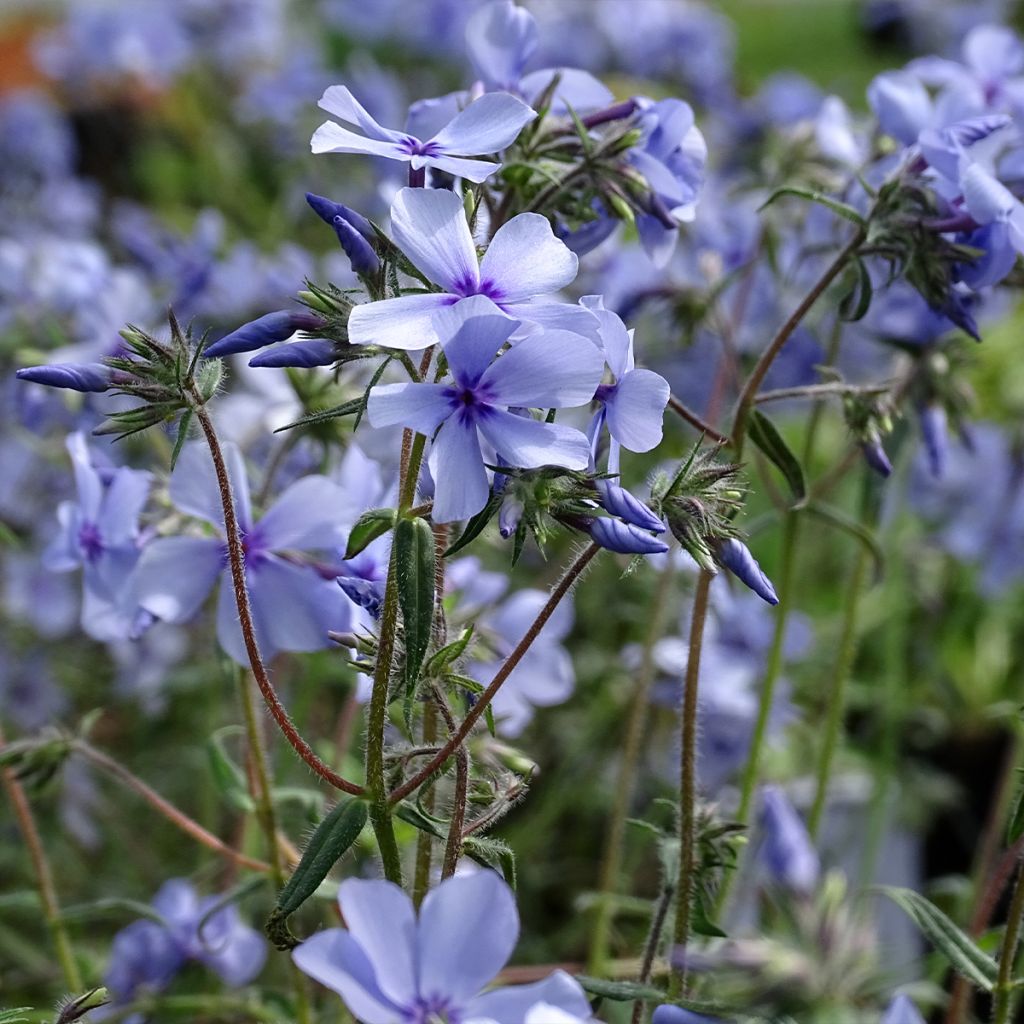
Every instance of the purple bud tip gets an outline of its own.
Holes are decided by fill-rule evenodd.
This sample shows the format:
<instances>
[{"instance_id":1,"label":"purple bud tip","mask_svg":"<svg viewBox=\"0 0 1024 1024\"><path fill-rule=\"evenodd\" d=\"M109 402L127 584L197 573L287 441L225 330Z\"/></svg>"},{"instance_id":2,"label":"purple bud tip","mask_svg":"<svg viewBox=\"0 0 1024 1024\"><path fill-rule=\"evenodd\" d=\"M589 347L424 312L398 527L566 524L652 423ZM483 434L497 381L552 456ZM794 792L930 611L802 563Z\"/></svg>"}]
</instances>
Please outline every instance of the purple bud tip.
<instances>
[{"instance_id":1,"label":"purple bud tip","mask_svg":"<svg viewBox=\"0 0 1024 1024\"><path fill-rule=\"evenodd\" d=\"M283 343L269 347L249 360L250 367L287 367L310 368L334 364L336 356L335 343L327 339L309 339L290 343Z\"/></svg>"},{"instance_id":2,"label":"purple bud tip","mask_svg":"<svg viewBox=\"0 0 1024 1024\"><path fill-rule=\"evenodd\" d=\"M240 327L207 347L204 351L205 357L216 358L262 348L274 343L286 341L297 331L316 331L322 328L325 322L322 318L308 312L278 311L267 314Z\"/></svg>"},{"instance_id":3,"label":"purple bud tip","mask_svg":"<svg viewBox=\"0 0 1024 1024\"><path fill-rule=\"evenodd\" d=\"M893 467L881 443L877 440L868 440L861 444L862 453L868 466L883 477L887 478L891 475Z\"/></svg>"},{"instance_id":4,"label":"purple bud tip","mask_svg":"<svg viewBox=\"0 0 1024 1024\"><path fill-rule=\"evenodd\" d=\"M635 98L630 99L617 103L580 119L585 128L593 128L605 123L630 117L636 110L638 105Z\"/></svg>"},{"instance_id":5,"label":"purple bud tip","mask_svg":"<svg viewBox=\"0 0 1024 1024\"><path fill-rule=\"evenodd\" d=\"M523 514L524 507L522 502L514 498L506 498L501 505L498 518L499 532L504 539L511 537L517 530Z\"/></svg>"},{"instance_id":6,"label":"purple bud tip","mask_svg":"<svg viewBox=\"0 0 1024 1024\"><path fill-rule=\"evenodd\" d=\"M333 226L335 218L340 217L354 227L367 242L373 242L376 236L372 225L367 219L355 211L342 204L312 193L306 193L307 202L317 215L329 225Z\"/></svg>"},{"instance_id":7,"label":"purple bud tip","mask_svg":"<svg viewBox=\"0 0 1024 1024\"><path fill-rule=\"evenodd\" d=\"M777 605L779 600L773 585L745 544L736 538L728 538L717 545L718 561L748 587L769 604Z\"/></svg>"},{"instance_id":8,"label":"purple bud tip","mask_svg":"<svg viewBox=\"0 0 1024 1024\"><path fill-rule=\"evenodd\" d=\"M99 393L107 391L113 383L113 370L102 363L77 364L67 363L36 366L21 369L16 372L16 378L48 386L69 389L85 393Z\"/></svg>"},{"instance_id":9,"label":"purple bud tip","mask_svg":"<svg viewBox=\"0 0 1024 1024\"><path fill-rule=\"evenodd\" d=\"M608 512L617 517L644 530L662 534L665 530L664 523L646 504L635 497L627 490L610 480L597 481L597 487L601 497L601 503Z\"/></svg>"},{"instance_id":10,"label":"purple bud tip","mask_svg":"<svg viewBox=\"0 0 1024 1024\"><path fill-rule=\"evenodd\" d=\"M947 418L945 410L940 405L930 404L919 409L919 421L930 470L934 477L942 478L947 460L949 442Z\"/></svg>"},{"instance_id":11,"label":"purple bud tip","mask_svg":"<svg viewBox=\"0 0 1024 1024\"><path fill-rule=\"evenodd\" d=\"M350 261L354 272L363 277L372 276L380 270L380 261L374 249L362 234L357 230L343 217L339 215L334 218L332 223L339 241Z\"/></svg>"},{"instance_id":12,"label":"purple bud tip","mask_svg":"<svg viewBox=\"0 0 1024 1024\"><path fill-rule=\"evenodd\" d=\"M668 552L668 547L664 542L648 533L620 520L602 517L594 519L589 525L588 530L593 541L605 549L622 554L662 554Z\"/></svg>"},{"instance_id":13,"label":"purple bud tip","mask_svg":"<svg viewBox=\"0 0 1024 1024\"><path fill-rule=\"evenodd\" d=\"M670 1004L663 1004L655 1009L651 1019L653 1024L726 1024L719 1018L714 1018L694 1012L682 1007Z\"/></svg>"}]
</instances>

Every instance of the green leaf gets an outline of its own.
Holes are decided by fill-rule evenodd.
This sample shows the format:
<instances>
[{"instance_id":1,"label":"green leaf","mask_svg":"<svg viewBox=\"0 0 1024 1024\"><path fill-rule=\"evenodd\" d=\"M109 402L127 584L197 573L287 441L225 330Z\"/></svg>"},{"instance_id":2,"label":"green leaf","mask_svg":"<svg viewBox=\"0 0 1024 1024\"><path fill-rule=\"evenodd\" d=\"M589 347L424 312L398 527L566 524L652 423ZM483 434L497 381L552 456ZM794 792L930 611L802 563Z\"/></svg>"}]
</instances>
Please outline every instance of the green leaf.
<instances>
[{"instance_id":1,"label":"green leaf","mask_svg":"<svg viewBox=\"0 0 1024 1024\"><path fill-rule=\"evenodd\" d=\"M750 438L770 461L780 470L790 489L794 501L801 504L806 498L806 485L803 471L799 462L775 426L765 414L755 409L752 414L748 429Z\"/></svg>"},{"instance_id":2,"label":"green leaf","mask_svg":"<svg viewBox=\"0 0 1024 1024\"><path fill-rule=\"evenodd\" d=\"M312 835L295 870L281 891L276 904L265 926L265 932L278 949L291 949L298 944L287 925L287 918L313 895L336 863L355 842L366 823L368 815L367 805L363 800L353 799L339 802L324 818Z\"/></svg>"},{"instance_id":3,"label":"green leaf","mask_svg":"<svg viewBox=\"0 0 1024 1024\"><path fill-rule=\"evenodd\" d=\"M778 199L784 197L798 197L825 206L833 212L861 228L865 228L867 223L863 216L853 207L818 191L796 187L784 187L776 190L759 208L758 213L771 205Z\"/></svg>"},{"instance_id":4,"label":"green leaf","mask_svg":"<svg viewBox=\"0 0 1024 1024\"><path fill-rule=\"evenodd\" d=\"M1021 788L1016 797L1014 808L1007 829L1007 845L1014 845L1024 834L1024 788Z\"/></svg>"},{"instance_id":5,"label":"green leaf","mask_svg":"<svg viewBox=\"0 0 1024 1024\"><path fill-rule=\"evenodd\" d=\"M178 458L188 436L190 427L193 417L193 409L186 409L181 417L178 428L177 437L170 458L170 469L173 473Z\"/></svg>"},{"instance_id":6,"label":"green leaf","mask_svg":"<svg viewBox=\"0 0 1024 1024\"><path fill-rule=\"evenodd\" d=\"M858 258L853 261L853 267L856 273L856 277L850 289L840 302L838 310L841 319L848 322L858 321L864 317L868 311L873 297L873 287L867 267L864 260Z\"/></svg>"},{"instance_id":7,"label":"green leaf","mask_svg":"<svg viewBox=\"0 0 1024 1024\"><path fill-rule=\"evenodd\" d=\"M874 562L876 581L884 574L884 553L874 533L866 526L833 506L818 502L810 502L805 507L805 511L826 523L849 534L864 545Z\"/></svg>"},{"instance_id":8,"label":"green leaf","mask_svg":"<svg viewBox=\"0 0 1024 1024\"><path fill-rule=\"evenodd\" d=\"M7 1010L0 1010L0 1024L20 1024L20 1022L26 1022L30 1019L22 1015L25 1013L34 1012L32 1007L25 1006Z\"/></svg>"},{"instance_id":9,"label":"green leaf","mask_svg":"<svg viewBox=\"0 0 1024 1024\"><path fill-rule=\"evenodd\" d=\"M591 994L615 1001L655 1000L662 1003L669 1000L666 992L653 986L632 981L614 981L581 975L576 975L576 980L584 990Z\"/></svg>"},{"instance_id":10,"label":"green leaf","mask_svg":"<svg viewBox=\"0 0 1024 1024\"><path fill-rule=\"evenodd\" d=\"M447 667L459 659L465 652L472 638L475 628L472 624L462 632L459 638L443 647L434 654L429 661L426 668L427 673L431 675L438 675Z\"/></svg>"},{"instance_id":11,"label":"green leaf","mask_svg":"<svg viewBox=\"0 0 1024 1024\"><path fill-rule=\"evenodd\" d=\"M371 543L391 530L395 523L395 510L388 508L378 508L369 510L362 514L350 532L344 558L351 559L360 553Z\"/></svg>"},{"instance_id":12,"label":"green leaf","mask_svg":"<svg viewBox=\"0 0 1024 1024\"><path fill-rule=\"evenodd\" d=\"M298 427L317 425L343 416L359 414L364 404L365 396L361 396L336 406L326 409L313 411L300 419L275 429L274 434Z\"/></svg>"},{"instance_id":13,"label":"green leaf","mask_svg":"<svg viewBox=\"0 0 1024 1024\"><path fill-rule=\"evenodd\" d=\"M434 614L435 582L435 545L433 532L428 523L421 519L402 519L396 524L394 541L397 588L404 630L405 648L405 681L409 690L414 686L431 638Z\"/></svg>"},{"instance_id":14,"label":"green leaf","mask_svg":"<svg viewBox=\"0 0 1024 1024\"><path fill-rule=\"evenodd\" d=\"M442 557L447 558L459 551L473 541L483 530L492 517L496 514L501 504L502 494L492 492L485 507L469 520L457 540L445 550Z\"/></svg>"},{"instance_id":15,"label":"green leaf","mask_svg":"<svg viewBox=\"0 0 1024 1024\"><path fill-rule=\"evenodd\" d=\"M514 854L506 843L496 838L471 835L464 840L463 849L465 854L479 863L501 873L509 885L515 890L516 884L516 874Z\"/></svg>"},{"instance_id":16,"label":"green leaf","mask_svg":"<svg viewBox=\"0 0 1024 1024\"><path fill-rule=\"evenodd\" d=\"M224 745L224 735L240 732L240 727L230 726L213 732L207 743L207 753L209 763L216 787L232 806L246 813L254 813L255 805L248 789L248 781L244 772L229 755Z\"/></svg>"},{"instance_id":17,"label":"green leaf","mask_svg":"<svg viewBox=\"0 0 1024 1024\"><path fill-rule=\"evenodd\" d=\"M888 897L907 913L921 931L945 957L954 969L974 985L986 991L992 991L998 972L998 967L995 961L985 953L937 907L922 895L910 889L891 887L877 887L876 891Z\"/></svg>"}]
</instances>

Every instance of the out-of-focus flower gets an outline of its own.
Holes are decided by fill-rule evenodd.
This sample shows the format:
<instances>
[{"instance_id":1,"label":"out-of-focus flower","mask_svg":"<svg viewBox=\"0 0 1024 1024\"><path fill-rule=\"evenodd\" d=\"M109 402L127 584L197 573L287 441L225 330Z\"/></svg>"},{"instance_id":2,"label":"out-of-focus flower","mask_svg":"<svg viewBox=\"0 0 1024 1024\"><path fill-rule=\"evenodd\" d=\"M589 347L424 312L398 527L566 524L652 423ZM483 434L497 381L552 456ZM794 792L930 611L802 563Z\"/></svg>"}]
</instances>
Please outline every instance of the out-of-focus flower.
<instances>
[{"instance_id":1,"label":"out-of-focus flower","mask_svg":"<svg viewBox=\"0 0 1024 1024\"><path fill-rule=\"evenodd\" d=\"M778 786L764 786L761 793L762 805L759 819L762 833L760 861L771 883L797 893L810 894L817 884L820 871L819 859L806 828L784 792Z\"/></svg>"}]
</instances>

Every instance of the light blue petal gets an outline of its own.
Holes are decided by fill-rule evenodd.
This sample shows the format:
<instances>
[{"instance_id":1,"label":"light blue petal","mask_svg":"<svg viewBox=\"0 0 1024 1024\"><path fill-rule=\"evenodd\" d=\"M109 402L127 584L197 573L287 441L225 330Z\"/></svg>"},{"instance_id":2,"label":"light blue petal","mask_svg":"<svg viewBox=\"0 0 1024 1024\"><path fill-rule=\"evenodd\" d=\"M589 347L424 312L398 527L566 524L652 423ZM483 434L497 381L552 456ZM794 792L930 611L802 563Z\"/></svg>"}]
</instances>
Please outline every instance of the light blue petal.
<instances>
[{"instance_id":1,"label":"light blue petal","mask_svg":"<svg viewBox=\"0 0 1024 1024\"><path fill-rule=\"evenodd\" d=\"M138 533L138 520L147 500L153 477L148 472L122 468L117 470L104 495L100 513L97 521L104 543L109 546L120 546L133 543Z\"/></svg>"},{"instance_id":2,"label":"light blue petal","mask_svg":"<svg viewBox=\"0 0 1024 1024\"><path fill-rule=\"evenodd\" d=\"M224 519L218 483L212 460L207 446L201 442L185 444L170 479L169 494L172 503L181 511L205 520L223 531ZM243 529L251 525L252 520L248 482L243 459L237 445L226 441L222 447L238 520Z\"/></svg>"},{"instance_id":3,"label":"light blue petal","mask_svg":"<svg viewBox=\"0 0 1024 1024\"><path fill-rule=\"evenodd\" d=\"M402 142L407 137L404 133L385 128L378 123L355 98L347 87L340 85L327 87L317 105L345 122L358 126L369 138L389 142Z\"/></svg>"},{"instance_id":4,"label":"light blue petal","mask_svg":"<svg viewBox=\"0 0 1024 1024\"><path fill-rule=\"evenodd\" d=\"M507 89L515 85L538 44L538 32L535 18L529 11L508 0L498 0L482 7L467 20L465 33L467 53L477 74L488 86Z\"/></svg>"},{"instance_id":5,"label":"light blue petal","mask_svg":"<svg viewBox=\"0 0 1024 1024\"><path fill-rule=\"evenodd\" d=\"M512 144L524 126L537 117L535 112L519 98L507 93L495 92L481 96L453 118L431 141L445 151L446 155L481 155L499 152Z\"/></svg>"},{"instance_id":6,"label":"light blue petal","mask_svg":"<svg viewBox=\"0 0 1024 1024\"><path fill-rule=\"evenodd\" d=\"M346 879L339 888L339 904L350 933L371 964L381 992L396 1005L407 1007L415 1005L418 992L416 952L416 920L412 902L399 886L383 880Z\"/></svg>"},{"instance_id":7,"label":"light blue petal","mask_svg":"<svg viewBox=\"0 0 1024 1024\"><path fill-rule=\"evenodd\" d=\"M193 618L209 594L223 568L224 546L222 542L213 538L167 537L151 541L143 550L134 571L131 584L136 600L140 606L161 620L173 623L183 623Z\"/></svg>"},{"instance_id":8,"label":"light blue petal","mask_svg":"<svg viewBox=\"0 0 1024 1024\"><path fill-rule=\"evenodd\" d=\"M99 475L93 466L91 456L84 436L80 431L68 435L65 443L71 459L78 497L78 503L86 520L96 522L100 509L103 491L103 486Z\"/></svg>"},{"instance_id":9,"label":"light blue petal","mask_svg":"<svg viewBox=\"0 0 1024 1024\"><path fill-rule=\"evenodd\" d=\"M429 468L435 482L435 490L432 517L435 523L451 522L466 520L482 509L487 502L489 485L473 417L459 411L444 423L433 442L428 459Z\"/></svg>"},{"instance_id":10,"label":"light blue petal","mask_svg":"<svg viewBox=\"0 0 1024 1024\"><path fill-rule=\"evenodd\" d=\"M375 386L368 397L367 414L370 424L375 427L401 425L429 436L433 434L439 425L455 411L451 386L441 384L411 382Z\"/></svg>"},{"instance_id":11,"label":"light blue petal","mask_svg":"<svg viewBox=\"0 0 1024 1024\"><path fill-rule=\"evenodd\" d=\"M980 225L1009 219L1019 202L1009 190L991 174L977 163L969 162L961 169L960 183L963 190L965 208Z\"/></svg>"},{"instance_id":12,"label":"light blue petal","mask_svg":"<svg viewBox=\"0 0 1024 1024\"><path fill-rule=\"evenodd\" d=\"M554 234L547 218L535 213L522 213L502 225L495 234L480 264L479 273L480 289L500 303L525 301L536 296L560 290L575 279L578 269L578 258Z\"/></svg>"},{"instance_id":13,"label":"light blue petal","mask_svg":"<svg viewBox=\"0 0 1024 1024\"><path fill-rule=\"evenodd\" d=\"M369 155L409 162L411 158L409 152L392 141L382 141L362 136L339 125L332 121L326 121L316 129L311 139L310 147L313 154L336 153Z\"/></svg>"},{"instance_id":14,"label":"light blue petal","mask_svg":"<svg viewBox=\"0 0 1024 1024\"><path fill-rule=\"evenodd\" d=\"M271 550L295 549L299 550L326 549L343 543L345 528L340 515L345 503L345 496L339 486L323 476L314 475L302 478L287 488L276 500L260 521L257 528L264 543Z\"/></svg>"},{"instance_id":15,"label":"light blue petal","mask_svg":"<svg viewBox=\"0 0 1024 1024\"><path fill-rule=\"evenodd\" d=\"M529 103L536 101L547 88L555 74L560 76L552 104L552 113L566 114L569 104L576 113L585 113L608 106L614 102L614 95L605 85L588 72L577 68L557 67L538 70L523 76L519 83L519 90Z\"/></svg>"},{"instance_id":16,"label":"light blue petal","mask_svg":"<svg viewBox=\"0 0 1024 1024\"><path fill-rule=\"evenodd\" d=\"M419 963L419 990L422 998L453 1001L457 1006L476 995L503 969L514 949L519 935L519 920L514 897L507 883L491 870L483 870L473 874L449 878L427 894L420 909L417 943Z\"/></svg>"},{"instance_id":17,"label":"light blue petal","mask_svg":"<svg viewBox=\"0 0 1024 1024\"><path fill-rule=\"evenodd\" d=\"M603 375L605 359L593 344L578 335L562 331L547 331L526 338L504 353L489 367L480 380L480 389L494 405L540 408L560 408L584 405L592 399Z\"/></svg>"},{"instance_id":18,"label":"light blue petal","mask_svg":"<svg viewBox=\"0 0 1024 1024\"><path fill-rule=\"evenodd\" d=\"M503 1024L524 1024L528 1012L540 1002L552 1005L569 1014L587 1021L592 1016L589 1001L579 983L565 972L558 970L543 980L532 984L499 988L489 992L475 999L466 1007L465 1014L467 1018L477 1017L499 1021Z\"/></svg>"},{"instance_id":19,"label":"light blue petal","mask_svg":"<svg viewBox=\"0 0 1024 1024\"><path fill-rule=\"evenodd\" d=\"M442 155L413 158L412 163L414 167L420 165L439 169L455 177L462 178L477 183L481 183L500 169L501 163L480 159L463 158L441 154Z\"/></svg>"},{"instance_id":20,"label":"light blue petal","mask_svg":"<svg viewBox=\"0 0 1024 1024\"><path fill-rule=\"evenodd\" d=\"M354 345L375 345L408 351L419 351L439 342L433 327L433 316L437 311L453 304L456 300L454 296L439 294L412 294L399 297L357 305L351 311L348 324L349 340Z\"/></svg>"},{"instance_id":21,"label":"light blue petal","mask_svg":"<svg viewBox=\"0 0 1024 1024\"><path fill-rule=\"evenodd\" d=\"M484 407L477 419L478 429L510 466L522 468L535 468L551 465L578 470L587 469L590 457L590 449L585 435L576 429L555 423L548 424L490 407Z\"/></svg>"},{"instance_id":22,"label":"light blue petal","mask_svg":"<svg viewBox=\"0 0 1024 1024\"><path fill-rule=\"evenodd\" d=\"M452 374L459 386L463 388L474 387L491 364L497 352L519 326L521 322L506 315L486 296L472 296L435 314L433 323L436 333L441 339Z\"/></svg>"},{"instance_id":23,"label":"light blue petal","mask_svg":"<svg viewBox=\"0 0 1024 1024\"><path fill-rule=\"evenodd\" d=\"M348 1008L363 1024L403 1024L405 1017L401 1009L387 998L377 984L373 968L364 951L349 933L341 929L329 929L311 936L293 951L292 958L301 971L340 995Z\"/></svg>"},{"instance_id":24,"label":"light blue petal","mask_svg":"<svg viewBox=\"0 0 1024 1024\"><path fill-rule=\"evenodd\" d=\"M648 452L661 442L663 430L663 415L670 396L670 389L666 380L655 372L645 369L636 369L624 374L606 404L608 429L614 439L627 449L634 452Z\"/></svg>"},{"instance_id":25,"label":"light blue petal","mask_svg":"<svg viewBox=\"0 0 1024 1024\"><path fill-rule=\"evenodd\" d=\"M450 191L418 188L403 188L397 193L391 208L392 235L395 241L412 263L432 282L441 286L447 291L460 295L476 294L479 275L476 253L461 197Z\"/></svg>"}]
</instances>

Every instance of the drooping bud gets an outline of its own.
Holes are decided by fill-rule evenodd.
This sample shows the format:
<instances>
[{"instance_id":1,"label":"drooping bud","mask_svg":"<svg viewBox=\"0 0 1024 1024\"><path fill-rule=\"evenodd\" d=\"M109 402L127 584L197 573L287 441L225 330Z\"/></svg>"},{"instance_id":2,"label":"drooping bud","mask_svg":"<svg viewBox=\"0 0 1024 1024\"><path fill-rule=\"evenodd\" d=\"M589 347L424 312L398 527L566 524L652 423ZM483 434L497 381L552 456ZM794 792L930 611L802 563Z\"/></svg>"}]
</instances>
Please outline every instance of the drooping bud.
<instances>
[{"instance_id":1,"label":"drooping bud","mask_svg":"<svg viewBox=\"0 0 1024 1024\"><path fill-rule=\"evenodd\" d=\"M368 242L372 243L375 239L375 232L371 223L364 217L355 211L342 204L312 193L306 193L307 202L317 215L329 225L334 226L335 218L340 217L350 225Z\"/></svg>"},{"instance_id":2,"label":"drooping bud","mask_svg":"<svg viewBox=\"0 0 1024 1024\"><path fill-rule=\"evenodd\" d=\"M350 577L342 576L337 578L337 583L347 597L356 604L366 610L375 618L379 618L383 604L384 592L384 586L383 582L367 580L357 577Z\"/></svg>"},{"instance_id":3,"label":"drooping bud","mask_svg":"<svg viewBox=\"0 0 1024 1024\"><path fill-rule=\"evenodd\" d=\"M316 331L324 327L324 320L311 312L277 311L265 315L243 325L206 348L203 353L206 357L217 358L261 348L271 344L285 341L298 331Z\"/></svg>"},{"instance_id":4,"label":"drooping bud","mask_svg":"<svg viewBox=\"0 0 1024 1024\"><path fill-rule=\"evenodd\" d=\"M663 541L632 525L616 519L600 517L593 520L588 527L588 532L595 543L604 548L622 554L662 554L668 552L668 547Z\"/></svg>"},{"instance_id":5,"label":"drooping bud","mask_svg":"<svg viewBox=\"0 0 1024 1024\"><path fill-rule=\"evenodd\" d=\"M762 803L760 817L762 836L760 859L772 882L794 892L808 894L816 887L820 872L820 862L806 827L782 789L776 786L765 786L762 791Z\"/></svg>"},{"instance_id":6,"label":"drooping bud","mask_svg":"<svg viewBox=\"0 0 1024 1024\"><path fill-rule=\"evenodd\" d=\"M330 365L337 359L335 343L327 339L308 339L290 343L283 343L271 346L250 359L249 365L253 367L292 367L309 368Z\"/></svg>"},{"instance_id":7,"label":"drooping bud","mask_svg":"<svg viewBox=\"0 0 1024 1024\"><path fill-rule=\"evenodd\" d=\"M778 604L779 600L773 585L745 544L737 538L731 537L723 540L716 545L716 555L720 564L731 572L755 593L772 606Z\"/></svg>"},{"instance_id":8,"label":"drooping bud","mask_svg":"<svg viewBox=\"0 0 1024 1024\"><path fill-rule=\"evenodd\" d=\"M380 261L373 247L359 231L349 222L341 216L336 216L331 223L342 247L349 259L354 272L361 277L368 277L377 273L380 268Z\"/></svg>"},{"instance_id":9,"label":"drooping bud","mask_svg":"<svg viewBox=\"0 0 1024 1024\"><path fill-rule=\"evenodd\" d=\"M613 481L609 480L598 480L596 485L601 497L601 504L609 513L644 530L662 534L665 530L665 523L644 503Z\"/></svg>"},{"instance_id":10,"label":"drooping bud","mask_svg":"<svg viewBox=\"0 0 1024 1024\"><path fill-rule=\"evenodd\" d=\"M939 479L943 475L948 453L948 425L946 411L941 405L930 403L920 408L918 413L922 436L930 470L933 476Z\"/></svg>"},{"instance_id":11,"label":"drooping bud","mask_svg":"<svg viewBox=\"0 0 1024 1024\"><path fill-rule=\"evenodd\" d=\"M512 495L507 495L501 505L498 518L499 531L504 540L514 535L518 528L524 512L524 504L520 499Z\"/></svg>"},{"instance_id":12,"label":"drooping bud","mask_svg":"<svg viewBox=\"0 0 1024 1024\"><path fill-rule=\"evenodd\" d=\"M101 363L58 363L21 368L16 373L16 378L48 386L73 390L85 393L101 393L107 391L113 384L113 369Z\"/></svg>"},{"instance_id":13,"label":"drooping bud","mask_svg":"<svg viewBox=\"0 0 1024 1024\"><path fill-rule=\"evenodd\" d=\"M893 467L878 437L861 442L861 449L865 460L869 467L883 477L887 478L891 475Z\"/></svg>"}]
</instances>

